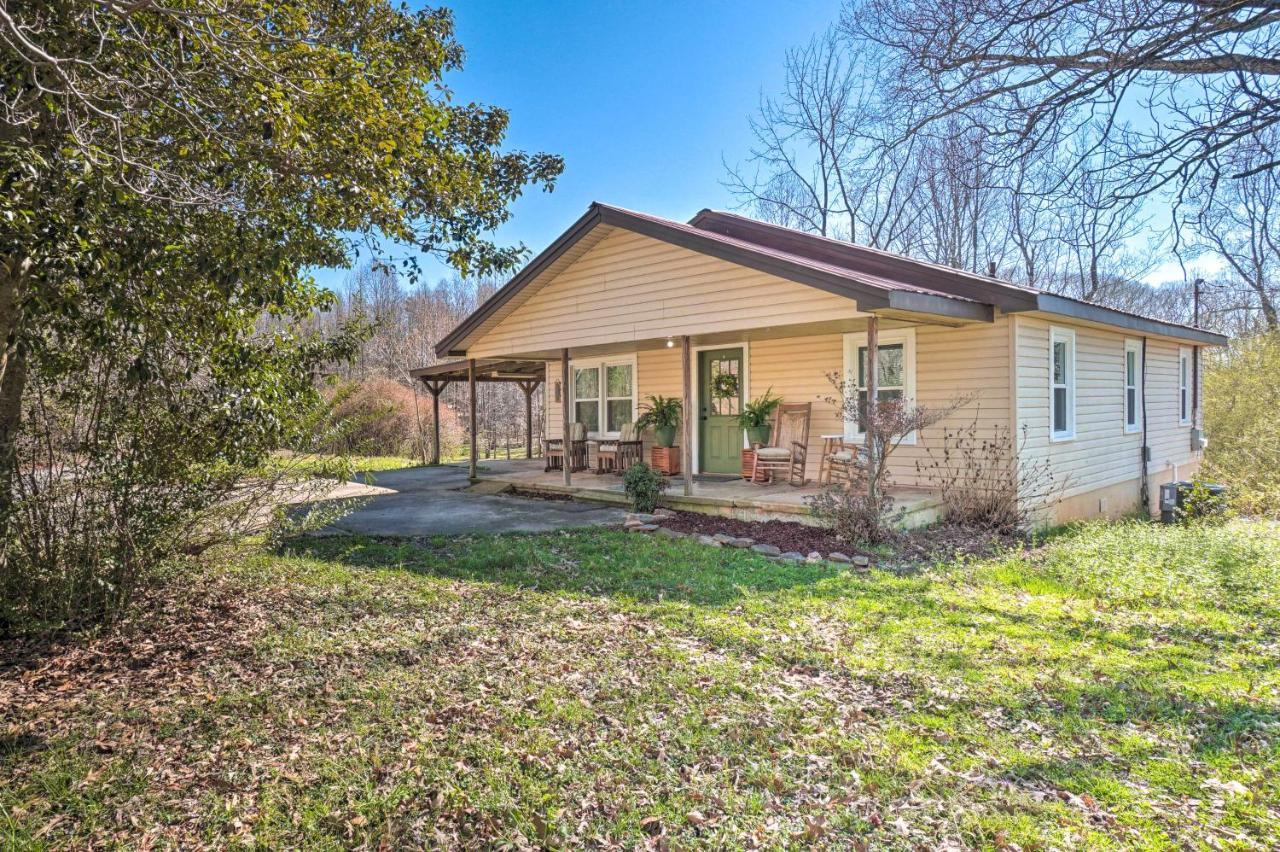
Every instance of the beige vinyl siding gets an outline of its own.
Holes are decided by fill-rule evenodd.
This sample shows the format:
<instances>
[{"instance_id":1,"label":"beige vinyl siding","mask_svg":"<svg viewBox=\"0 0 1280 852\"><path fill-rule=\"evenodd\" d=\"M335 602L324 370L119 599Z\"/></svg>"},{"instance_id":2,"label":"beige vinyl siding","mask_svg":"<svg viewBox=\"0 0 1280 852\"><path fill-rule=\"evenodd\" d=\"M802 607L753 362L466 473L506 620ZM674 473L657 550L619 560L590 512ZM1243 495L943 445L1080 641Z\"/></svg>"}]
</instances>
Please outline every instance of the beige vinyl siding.
<instances>
[{"instance_id":1,"label":"beige vinyl siding","mask_svg":"<svg viewBox=\"0 0 1280 852\"><path fill-rule=\"evenodd\" d=\"M681 350L678 346L673 348L646 349L636 352L637 417L641 412L649 395L682 396ZM546 401L545 421L547 425L547 433L551 438L562 435L562 402L555 402L553 390L545 395ZM561 361L547 363L548 377L548 388L554 388L554 383L561 380ZM653 435L647 433L643 436L646 442L646 454Z\"/></svg>"},{"instance_id":2,"label":"beige vinyl siding","mask_svg":"<svg viewBox=\"0 0 1280 852\"><path fill-rule=\"evenodd\" d=\"M1058 482L1065 482L1064 499L1127 481L1135 481L1141 476L1142 432L1126 433L1124 429L1124 348L1126 338L1141 340L1140 336L1050 320L1042 317L1021 316L1016 319L1017 422L1026 429L1027 443L1022 457L1029 461L1047 459ZM1146 401L1148 441L1153 451L1148 474L1162 482L1161 473L1196 462L1198 455L1190 450L1190 427L1178 424L1178 343L1162 339L1147 338ZM1076 338L1075 438L1054 441L1050 439L1049 371L1050 367L1049 338L1051 326L1072 329Z\"/></svg>"},{"instance_id":3,"label":"beige vinyl siding","mask_svg":"<svg viewBox=\"0 0 1280 852\"><path fill-rule=\"evenodd\" d=\"M1001 318L994 323L961 327L916 326L916 400L920 405L944 407L961 397L971 398L945 422L917 436L915 445L902 445L891 458L891 476L895 485L927 487L931 482L918 476L915 463L928 461L930 448L940 448L944 431L976 422L981 435L986 436L1009 425L1009 360L1007 319ZM749 379L751 396L758 396L770 387L787 402L813 402L814 408L810 434L808 475L816 479L822 444L821 435L843 433L842 413L835 400L840 393L827 375L843 371L843 334L754 341L751 345Z\"/></svg>"},{"instance_id":4,"label":"beige vinyl siding","mask_svg":"<svg viewBox=\"0 0 1280 852\"><path fill-rule=\"evenodd\" d=\"M559 348L611 344L683 335L697 335L862 316L852 300L620 229L609 235L541 287L469 347L468 357L497 357Z\"/></svg>"}]
</instances>

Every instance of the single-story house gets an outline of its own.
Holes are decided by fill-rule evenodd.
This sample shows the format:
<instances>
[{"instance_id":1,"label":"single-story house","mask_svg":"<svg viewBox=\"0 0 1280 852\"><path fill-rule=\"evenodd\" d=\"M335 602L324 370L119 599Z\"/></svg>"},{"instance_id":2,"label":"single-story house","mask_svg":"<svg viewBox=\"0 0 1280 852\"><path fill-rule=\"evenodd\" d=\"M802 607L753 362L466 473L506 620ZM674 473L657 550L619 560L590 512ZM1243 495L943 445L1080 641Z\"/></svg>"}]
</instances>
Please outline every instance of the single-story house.
<instances>
[{"instance_id":1,"label":"single-story house","mask_svg":"<svg viewBox=\"0 0 1280 852\"><path fill-rule=\"evenodd\" d=\"M545 434L563 435L566 418L585 424L592 437L609 438L636 418L648 394L687 399L683 452L686 494L692 476L738 473L744 433L710 406L710 377L728 372L739 377L740 398L731 409L769 389L787 402L812 402L807 476L816 478L825 434L860 440L857 420L846 422L832 373L865 387L868 333L878 340L878 397L942 406L959 397L968 400L950 422L1016 434L1020 462L1042 461L1064 485L1050 511L1050 521L1132 512L1146 493L1154 510L1160 483L1192 476L1201 461L1200 349L1228 342L1219 334L1087 303L1025 286L708 209L684 224L595 202L582 217L437 345L439 356L466 359L441 369L499 378L503 368L545 378ZM892 458L894 484L921 489L916 465L940 439L944 425L911 438Z\"/></svg>"}]
</instances>

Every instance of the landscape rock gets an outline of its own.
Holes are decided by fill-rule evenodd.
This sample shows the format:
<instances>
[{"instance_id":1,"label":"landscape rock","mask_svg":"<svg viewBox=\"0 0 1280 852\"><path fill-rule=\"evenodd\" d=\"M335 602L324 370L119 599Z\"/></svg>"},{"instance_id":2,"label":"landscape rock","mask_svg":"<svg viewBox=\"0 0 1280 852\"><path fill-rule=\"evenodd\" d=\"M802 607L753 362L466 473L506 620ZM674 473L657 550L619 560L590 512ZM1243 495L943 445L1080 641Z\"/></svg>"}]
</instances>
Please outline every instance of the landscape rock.
<instances>
[{"instance_id":1,"label":"landscape rock","mask_svg":"<svg viewBox=\"0 0 1280 852\"><path fill-rule=\"evenodd\" d=\"M779 554L778 558L782 560L797 562L804 561L805 557L804 555L796 551L790 551Z\"/></svg>"},{"instance_id":2,"label":"landscape rock","mask_svg":"<svg viewBox=\"0 0 1280 852\"><path fill-rule=\"evenodd\" d=\"M812 551L807 555L806 560L807 562L814 563L822 561L822 555L816 551Z\"/></svg>"},{"instance_id":3,"label":"landscape rock","mask_svg":"<svg viewBox=\"0 0 1280 852\"><path fill-rule=\"evenodd\" d=\"M850 564L853 560L847 555L841 552L833 552L828 555L827 559L832 562Z\"/></svg>"},{"instance_id":4,"label":"landscape rock","mask_svg":"<svg viewBox=\"0 0 1280 852\"><path fill-rule=\"evenodd\" d=\"M853 557L852 562L855 566L862 568L869 567L870 563L869 557L862 555L857 555Z\"/></svg>"},{"instance_id":5,"label":"landscape rock","mask_svg":"<svg viewBox=\"0 0 1280 852\"><path fill-rule=\"evenodd\" d=\"M664 527L659 527L654 534L673 539L678 539L686 537L684 533Z\"/></svg>"},{"instance_id":6,"label":"landscape rock","mask_svg":"<svg viewBox=\"0 0 1280 852\"><path fill-rule=\"evenodd\" d=\"M661 528L655 524L640 524L638 525L627 525L627 529L632 532L643 532L647 533L656 531Z\"/></svg>"},{"instance_id":7,"label":"landscape rock","mask_svg":"<svg viewBox=\"0 0 1280 852\"><path fill-rule=\"evenodd\" d=\"M667 519L675 516L673 511L665 508L658 508L653 513L653 517L660 519Z\"/></svg>"},{"instance_id":8,"label":"landscape rock","mask_svg":"<svg viewBox=\"0 0 1280 852\"><path fill-rule=\"evenodd\" d=\"M734 537L724 533L716 533L713 537L715 541L719 542L720 544L725 545L732 543L735 539Z\"/></svg>"},{"instance_id":9,"label":"landscape rock","mask_svg":"<svg viewBox=\"0 0 1280 852\"><path fill-rule=\"evenodd\" d=\"M655 514L641 513L628 513L625 521L630 522L634 521L643 524L652 524L659 520L659 516Z\"/></svg>"},{"instance_id":10,"label":"landscape rock","mask_svg":"<svg viewBox=\"0 0 1280 852\"><path fill-rule=\"evenodd\" d=\"M729 543L730 546L738 548L746 548L751 547L754 543L754 539L743 537L741 538L733 538Z\"/></svg>"},{"instance_id":11,"label":"landscape rock","mask_svg":"<svg viewBox=\"0 0 1280 852\"><path fill-rule=\"evenodd\" d=\"M699 535L697 540L701 544L716 547L721 547L723 546L722 542L711 536L705 535Z\"/></svg>"},{"instance_id":12,"label":"landscape rock","mask_svg":"<svg viewBox=\"0 0 1280 852\"><path fill-rule=\"evenodd\" d=\"M751 550L757 553L768 556L778 556L782 554L779 548L773 545L765 544L757 544L751 547Z\"/></svg>"}]
</instances>

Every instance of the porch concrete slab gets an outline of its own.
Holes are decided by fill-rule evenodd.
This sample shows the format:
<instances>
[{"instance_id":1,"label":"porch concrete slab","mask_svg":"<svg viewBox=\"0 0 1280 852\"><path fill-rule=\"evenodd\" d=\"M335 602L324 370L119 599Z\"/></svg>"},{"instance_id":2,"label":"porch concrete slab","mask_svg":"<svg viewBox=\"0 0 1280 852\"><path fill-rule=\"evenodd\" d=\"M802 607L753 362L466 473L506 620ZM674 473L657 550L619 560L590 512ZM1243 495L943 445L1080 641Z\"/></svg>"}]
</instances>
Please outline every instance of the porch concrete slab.
<instances>
[{"instance_id":1,"label":"porch concrete slab","mask_svg":"<svg viewBox=\"0 0 1280 852\"><path fill-rule=\"evenodd\" d=\"M466 466L445 465L436 467L420 467L371 474L371 486L354 487L348 483L336 486L329 499L345 496L368 496L367 500L354 511L322 530L322 534L354 534L409 537L482 533L535 532L623 523L625 510L588 502L552 501L470 491ZM491 473L509 462L488 463Z\"/></svg>"},{"instance_id":2,"label":"porch concrete slab","mask_svg":"<svg viewBox=\"0 0 1280 852\"><path fill-rule=\"evenodd\" d=\"M783 520L816 524L807 500L822 490L812 481L798 488L784 483L752 483L742 479L694 480L692 496L681 494L681 480L673 478L663 501L672 508L747 520ZM509 461L480 472L481 479L544 492L572 494L580 499L622 505L627 504L621 478L613 475L597 475L591 470L572 473L572 485L565 487L561 471L544 472L542 459ZM939 501L937 495L924 489L894 488L895 508L903 512L900 527L911 528L927 525L939 519Z\"/></svg>"}]
</instances>

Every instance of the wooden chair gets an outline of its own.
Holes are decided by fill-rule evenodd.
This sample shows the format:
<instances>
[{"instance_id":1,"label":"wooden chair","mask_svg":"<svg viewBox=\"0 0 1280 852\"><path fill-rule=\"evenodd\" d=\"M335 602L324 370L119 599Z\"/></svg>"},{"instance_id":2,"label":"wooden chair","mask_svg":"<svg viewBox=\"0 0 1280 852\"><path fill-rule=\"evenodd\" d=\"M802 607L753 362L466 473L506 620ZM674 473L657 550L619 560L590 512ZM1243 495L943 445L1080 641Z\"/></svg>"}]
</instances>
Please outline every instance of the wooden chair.
<instances>
[{"instance_id":1,"label":"wooden chair","mask_svg":"<svg viewBox=\"0 0 1280 852\"><path fill-rule=\"evenodd\" d=\"M597 448L596 457L597 464L596 475L608 472L620 475L633 465L641 461L643 455L642 442L633 423L626 423L620 428L618 440L603 439Z\"/></svg>"},{"instance_id":2,"label":"wooden chair","mask_svg":"<svg viewBox=\"0 0 1280 852\"><path fill-rule=\"evenodd\" d=\"M571 471L585 470L588 466L588 449L585 424L573 421L570 425L570 441L569 454ZM544 438L543 445L545 461L544 471L562 470L565 456L565 449L563 439L557 438Z\"/></svg>"},{"instance_id":3,"label":"wooden chair","mask_svg":"<svg viewBox=\"0 0 1280 852\"><path fill-rule=\"evenodd\" d=\"M777 472L786 470L789 484L798 487L803 485L808 481L804 478L812 403L785 403L778 406L771 435L771 445L756 448L751 480L758 481L767 475L770 481L774 480Z\"/></svg>"},{"instance_id":4,"label":"wooden chair","mask_svg":"<svg viewBox=\"0 0 1280 852\"><path fill-rule=\"evenodd\" d=\"M834 483L850 484L862 476L866 469L866 449L864 445L845 440L843 435L823 435L824 443L819 469L818 484L825 486Z\"/></svg>"}]
</instances>

